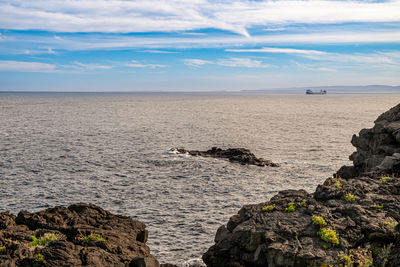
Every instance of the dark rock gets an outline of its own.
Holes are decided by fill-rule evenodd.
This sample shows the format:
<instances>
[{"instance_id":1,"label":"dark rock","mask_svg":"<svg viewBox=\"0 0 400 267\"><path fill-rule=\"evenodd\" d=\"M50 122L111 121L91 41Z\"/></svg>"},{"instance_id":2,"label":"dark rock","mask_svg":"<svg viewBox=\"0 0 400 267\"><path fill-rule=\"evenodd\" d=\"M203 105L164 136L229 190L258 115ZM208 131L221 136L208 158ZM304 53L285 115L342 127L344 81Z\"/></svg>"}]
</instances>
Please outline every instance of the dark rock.
<instances>
[{"instance_id":1,"label":"dark rock","mask_svg":"<svg viewBox=\"0 0 400 267\"><path fill-rule=\"evenodd\" d=\"M214 157L215 158L225 158L232 162L236 162L240 163L244 165L254 165L263 167L264 166L278 167L280 165L273 162L262 158L258 158L252 153L248 149L242 148L230 148L225 150L217 147L213 147L213 148L207 151L185 150L187 149L180 148L170 149L174 152L180 154L188 154L192 156Z\"/></svg>"},{"instance_id":2,"label":"dark rock","mask_svg":"<svg viewBox=\"0 0 400 267\"><path fill-rule=\"evenodd\" d=\"M357 266L368 266L373 261L376 266L400 266L400 189L400 104L378 117L373 128L361 130L359 136L353 136L352 143L358 150L350 156L355 166L343 166L332 178L328 178L323 184L319 185L313 194L309 194L303 190L288 190L280 192L268 202L245 206L229 220L227 227L221 226L217 232L214 245L202 256L207 266L335 266L344 265L344 254ZM322 227L313 224L313 216L320 216L324 218L328 228L336 232L339 244L334 244L322 239L317 233ZM265 206L274 206L274 210L262 211ZM288 212L290 206L294 207L294 211Z\"/></svg>"},{"instance_id":3,"label":"dark rock","mask_svg":"<svg viewBox=\"0 0 400 267\"><path fill-rule=\"evenodd\" d=\"M0 256L0 266L142 266L159 267L158 261L150 254L150 250L146 244L148 234L144 224L125 216L115 215L92 204L79 203L67 207L55 207L35 213L21 211L16 217L6 212L0 213L0 246L6 247ZM48 234L55 234L58 238L43 246L34 246L30 244L31 236L41 237ZM34 257L40 254L44 256L43 262Z\"/></svg>"}]
</instances>

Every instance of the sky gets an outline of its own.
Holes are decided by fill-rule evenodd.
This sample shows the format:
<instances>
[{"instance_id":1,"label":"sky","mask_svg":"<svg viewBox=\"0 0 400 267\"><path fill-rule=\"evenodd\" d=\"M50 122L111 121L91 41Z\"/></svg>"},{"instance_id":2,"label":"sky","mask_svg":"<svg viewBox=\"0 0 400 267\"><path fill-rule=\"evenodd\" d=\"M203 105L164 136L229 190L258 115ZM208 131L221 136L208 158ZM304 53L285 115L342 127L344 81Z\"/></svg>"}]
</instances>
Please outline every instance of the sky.
<instances>
[{"instance_id":1,"label":"sky","mask_svg":"<svg viewBox=\"0 0 400 267\"><path fill-rule=\"evenodd\" d=\"M307 0L242 1L180 0L159 1L155 0L134 1L126 0L0 0L0 91L220 91L254 90L312 86L381 84L400 86L400 0L383 1Z\"/></svg>"}]
</instances>

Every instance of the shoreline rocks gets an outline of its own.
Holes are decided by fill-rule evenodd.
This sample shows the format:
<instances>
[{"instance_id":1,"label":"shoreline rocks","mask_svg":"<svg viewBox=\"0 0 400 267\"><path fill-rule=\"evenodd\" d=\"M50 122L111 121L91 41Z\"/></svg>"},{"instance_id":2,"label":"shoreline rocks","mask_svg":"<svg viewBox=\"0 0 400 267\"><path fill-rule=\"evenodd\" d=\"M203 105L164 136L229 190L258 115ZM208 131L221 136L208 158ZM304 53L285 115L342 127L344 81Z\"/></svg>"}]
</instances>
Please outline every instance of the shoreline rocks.
<instances>
[{"instance_id":1,"label":"shoreline rocks","mask_svg":"<svg viewBox=\"0 0 400 267\"><path fill-rule=\"evenodd\" d=\"M400 104L378 117L373 128L361 130L359 136L353 136L352 143L358 150L350 156L355 166L343 166L334 177L327 179L312 195L302 190L288 190L282 191L268 201L254 205L246 205L224 225L218 229L215 238L215 243L203 256L204 262L209 266L337 266L372 266L400 266L400 148Z\"/></svg>"},{"instance_id":2,"label":"shoreline rocks","mask_svg":"<svg viewBox=\"0 0 400 267\"><path fill-rule=\"evenodd\" d=\"M250 152L250 150L243 148L235 148L223 149L215 147L212 147L212 149L206 151L188 150L181 148L174 148L169 151L179 154L187 154L193 156L197 156L219 158L225 158L232 162L236 162L245 165L254 165L262 167L266 166L275 167L279 167L279 164L275 163L270 160L265 159L261 158L257 158L254 154Z\"/></svg>"},{"instance_id":3,"label":"shoreline rocks","mask_svg":"<svg viewBox=\"0 0 400 267\"><path fill-rule=\"evenodd\" d=\"M148 236L148 231L143 223L125 216L115 215L93 204L78 203L67 207L58 206L34 213L22 211L16 216L6 212L0 213L0 266L105 266L156 267L160 266L154 256L150 254L150 249L146 244Z\"/></svg>"}]
</instances>

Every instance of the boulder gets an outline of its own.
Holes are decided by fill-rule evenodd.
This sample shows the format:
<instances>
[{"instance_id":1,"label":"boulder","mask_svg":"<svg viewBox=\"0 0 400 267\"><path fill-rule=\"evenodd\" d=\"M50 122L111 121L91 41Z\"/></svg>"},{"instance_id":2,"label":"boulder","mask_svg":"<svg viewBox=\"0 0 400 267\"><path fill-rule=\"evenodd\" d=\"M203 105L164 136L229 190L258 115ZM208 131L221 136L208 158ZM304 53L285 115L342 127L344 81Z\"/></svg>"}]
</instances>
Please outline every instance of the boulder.
<instances>
[{"instance_id":1,"label":"boulder","mask_svg":"<svg viewBox=\"0 0 400 267\"><path fill-rule=\"evenodd\" d=\"M6 212L0 213L0 258L0 266L135 266L158 267L159 263L150 253L150 249L146 244L148 233L144 224L125 216L115 215L93 204L78 203L67 207L60 206L34 213L22 210L16 217Z\"/></svg>"}]
</instances>

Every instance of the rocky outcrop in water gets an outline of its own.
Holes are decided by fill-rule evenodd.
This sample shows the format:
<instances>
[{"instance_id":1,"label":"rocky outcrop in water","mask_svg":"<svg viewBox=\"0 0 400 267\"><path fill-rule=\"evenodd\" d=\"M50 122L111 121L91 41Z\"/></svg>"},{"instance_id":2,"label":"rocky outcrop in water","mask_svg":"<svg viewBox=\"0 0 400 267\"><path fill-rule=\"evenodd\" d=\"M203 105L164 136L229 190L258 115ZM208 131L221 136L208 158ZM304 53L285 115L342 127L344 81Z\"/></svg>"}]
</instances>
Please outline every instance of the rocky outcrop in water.
<instances>
[{"instance_id":1,"label":"rocky outcrop in water","mask_svg":"<svg viewBox=\"0 0 400 267\"><path fill-rule=\"evenodd\" d=\"M0 213L0 266L103 266L158 267L159 263L150 253L150 249L146 244L148 233L143 223L121 215L115 215L92 204L79 203L67 207L56 207L35 213L24 211L15 216L7 212Z\"/></svg>"},{"instance_id":2,"label":"rocky outcrop in water","mask_svg":"<svg viewBox=\"0 0 400 267\"><path fill-rule=\"evenodd\" d=\"M312 195L302 190L288 190L280 192L269 201L255 205L246 205L235 215L231 217L227 225L219 228L215 237L215 243L202 257L207 266L322 266L346 264L350 266L388 266L400 266L400 177L399 172L400 156L400 104L378 117L373 128L361 130L359 137L353 136L352 143L358 150L350 156L355 166L344 166L337 172L341 177L328 178Z\"/></svg>"},{"instance_id":3,"label":"rocky outcrop in water","mask_svg":"<svg viewBox=\"0 0 400 267\"><path fill-rule=\"evenodd\" d=\"M258 158L252 153L248 149L242 148L230 148L225 150L217 147L213 147L212 149L206 151L188 150L181 148L170 149L178 154L188 154L192 156L212 157L217 158L225 158L232 162L236 162L240 163L244 165L254 165L263 167L264 166L278 167L280 165L269 160L267 160L262 158Z\"/></svg>"}]
</instances>

